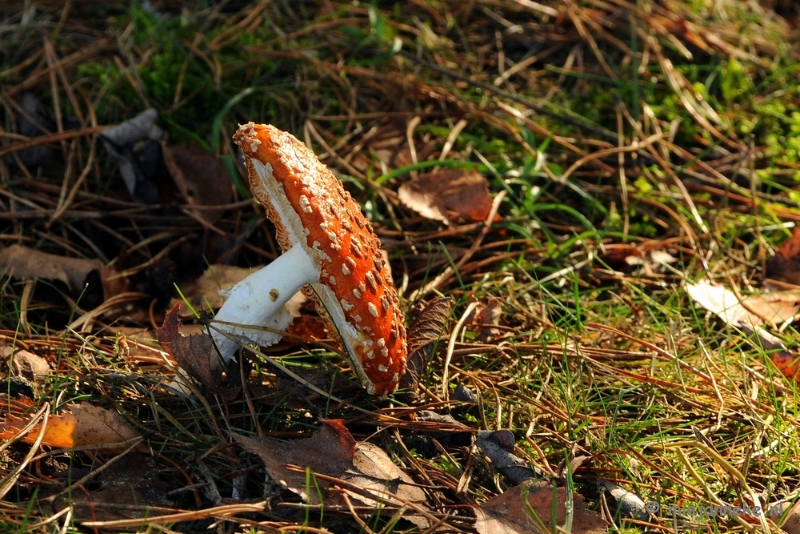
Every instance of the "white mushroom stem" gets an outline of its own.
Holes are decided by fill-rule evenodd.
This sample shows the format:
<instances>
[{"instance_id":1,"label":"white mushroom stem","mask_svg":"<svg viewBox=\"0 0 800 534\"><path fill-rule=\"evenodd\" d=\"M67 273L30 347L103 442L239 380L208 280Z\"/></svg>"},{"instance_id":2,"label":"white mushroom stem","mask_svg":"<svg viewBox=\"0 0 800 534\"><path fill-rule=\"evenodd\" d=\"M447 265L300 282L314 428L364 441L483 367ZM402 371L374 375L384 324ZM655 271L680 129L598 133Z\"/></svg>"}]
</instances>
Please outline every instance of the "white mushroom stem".
<instances>
[{"instance_id":1,"label":"white mushroom stem","mask_svg":"<svg viewBox=\"0 0 800 534\"><path fill-rule=\"evenodd\" d=\"M281 335L258 328L265 327L277 330L286 330L292 319L284 305L290 298L306 284L319 282L320 276L320 265L300 246L294 246L262 269L250 275L226 292L228 297L216 316L216 320L237 324L237 326L226 325L215 323L215 327L244 341L263 346L273 345L281 340ZM233 360L239 343L212 329L212 336L223 358L229 361Z\"/></svg>"}]
</instances>

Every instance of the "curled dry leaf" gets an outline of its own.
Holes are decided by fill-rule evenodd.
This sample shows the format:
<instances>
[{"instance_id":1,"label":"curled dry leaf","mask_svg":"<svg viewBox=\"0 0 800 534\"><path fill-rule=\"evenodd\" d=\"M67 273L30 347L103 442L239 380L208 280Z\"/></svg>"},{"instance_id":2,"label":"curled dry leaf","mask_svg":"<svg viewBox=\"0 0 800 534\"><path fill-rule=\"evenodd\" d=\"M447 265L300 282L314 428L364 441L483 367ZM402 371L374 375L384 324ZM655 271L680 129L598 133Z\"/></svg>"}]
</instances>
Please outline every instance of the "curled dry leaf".
<instances>
[{"instance_id":1,"label":"curled dry leaf","mask_svg":"<svg viewBox=\"0 0 800 534\"><path fill-rule=\"evenodd\" d=\"M45 359L26 350L22 350L12 351L10 347L0 347L0 355L9 360L11 370L13 375L21 377L30 382L41 386L50 372L50 366Z\"/></svg>"},{"instance_id":2,"label":"curled dry leaf","mask_svg":"<svg viewBox=\"0 0 800 534\"><path fill-rule=\"evenodd\" d=\"M102 132L98 136L106 149L116 162L121 176L133 200L143 204L152 204L158 198L158 187L155 179L162 167L162 159L160 141L163 137L163 132L155 123L159 113L154 109L148 109L133 118Z\"/></svg>"},{"instance_id":3,"label":"curled dry leaf","mask_svg":"<svg viewBox=\"0 0 800 534\"><path fill-rule=\"evenodd\" d=\"M409 356L407 364L407 372L401 380L402 386L417 385L422 378L429 362L435 344L446 334L444 330L452 308L452 298L437 298L430 302L418 315L408 330L407 336L409 351Z\"/></svg>"},{"instance_id":4,"label":"curled dry leaf","mask_svg":"<svg viewBox=\"0 0 800 534\"><path fill-rule=\"evenodd\" d=\"M408 207L428 218L445 222L450 224L459 218L470 222L481 222L486 220L492 207L492 201L488 191L488 182L481 174L471 171L453 170L455 171L442 171L424 174L415 179L404 184L398 190L399 199Z\"/></svg>"},{"instance_id":5,"label":"curled dry leaf","mask_svg":"<svg viewBox=\"0 0 800 534\"><path fill-rule=\"evenodd\" d=\"M534 477L535 473L525 460L513 454L515 441L512 433L506 429L497 431L482 431L475 443L487 457L489 457L496 469L510 480L514 484L519 484Z\"/></svg>"},{"instance_id":6,"label":"curled dry leaf","mask_svg":"<svg viewBox=\"0 0 800 534\"><path fill-rule=\"evenodd\" d=\"M229 388L224 385L222 376L223 368L211 337L203 334L184 336L179 333L179 327L180 323L178 310L180 305L176 303L166 315L162 326L157 333L159 342L168 353L190 377L208 389L211 393L221 395L225 400L229 401L237 397L242 388L234 387Z\"/></svg>"},{"instance_id":7,"label":"curled dry leaf","mask_svg":"<svg viewBox=\"0 0 800 534\"><path fill-rule=\"evenodd\" d=\"M394 464L386 453L374 445L356 442L341 420L325 420L321 429L307 439L299 439L288 442L265 438L255 439L232 433L233 438L246 450L259 456L263 461L270 476L284 484L291 491L301 496L303 500L312 504L323 503L327 506L346 505L342 492L355 502L377 508L389 504L413 503L423 508L426 501L425 493L413 484L412 480ZM340 480L341 484L329 479L318 479L314 482L320 491L307 492L306 468L314 473ZM421 527L427 526L427 518L407 512L404 517ZM385 492L393 494L397 500L387 499ZM351 486L359 487L361 491L355 491ZM301 469L291 468L293 464Z\"/></svg>"},{"instance_id":8,"label":"curled dry leaf","mask_svg":"<svg viewBox=\"0 0 800 534\"><path fill-rule=\"evenodd\" d=\"M564 527L567 515L566 502L566 491L564 487L554 488L547 482L527 482L514 487L474 508L477 518L475 528L481 534L517 534L535 532L554 532L559 531L557 527ZM598 513L588 510L582 495L573 493L573 508L571 532L575 534L604 534L608 531L606 523Z\"/></svg>"},{"instance_id":9,"label":"curled dry leaf","mask_svg":"<svg viewBox=\"0 0 800 534\"><path fill-rule=\"evenodd\" d=\"M118 444L137 437L136 433L131 429L120 415L100 407L85 403L68 405L68 410L61 414L49 416L47 426L44 430L43 445L59 448L69 448L87 445L101 445ZM0 423L0 439L11 439L17 436L30 420L8 412ZM42 430L40 424L20 439L25 442L34 443Z\"/></svg>"},{"instance_id":10,"label":"curled dry leaf","mask_svg":"<svg viewBox=\"0 0 800 534\"><path fill-rule=\"evenodd\" d=\"M215 206L229 203L232 197L232 192L230 176L218 157L195 146L188 146L180 144L171 147L162 142L162 151L165 163L175 183L188 205L193 206ZM213 223L226 211L223 207L216 209L206 209L196 210L197 215L209 223Z\"/></svg>"},{"instance_id":11,"label":"curled dry leaf","mask_svg":"<svg viewBox=\"0 0 800 534\"><path fill-rule=\"evenodd\" d=\"M21 280L27 280L38 278L60 281L67 285L70 291L74 294L81 291L88 275L101 267L101 261L76 258L70 258L46 253L20 245L15 244L0 250L0 273Z\"/></svg>"}]
</instances>

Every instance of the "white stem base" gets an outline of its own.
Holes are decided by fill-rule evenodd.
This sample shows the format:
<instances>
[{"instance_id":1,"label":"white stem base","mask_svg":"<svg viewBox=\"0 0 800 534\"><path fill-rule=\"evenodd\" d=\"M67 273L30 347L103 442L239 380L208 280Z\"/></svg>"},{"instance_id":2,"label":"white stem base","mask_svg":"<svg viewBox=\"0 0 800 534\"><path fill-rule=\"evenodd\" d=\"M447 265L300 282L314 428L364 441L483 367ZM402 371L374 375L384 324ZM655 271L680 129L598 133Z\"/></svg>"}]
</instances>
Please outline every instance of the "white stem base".
<instances>
[{"instance_id":1,"label":"white stem base","mask_svg":"<svg viewBox=\"0 0 800 534\"><path fill-rule=\"evenodd\" d=\"M293 320L283 305L305 284L319 282L320 266L299 246L294 246L271 263L238 283L227 292L227 300L216 315L217 320L240 324L237 326L224 325L216 323L215 327L248 342L263 346L268 346L276 343L282 338L279 334L251 328L246 325L263 326L284 331ZM211 334L224 360L232 361L239 344L213 329Z\"/></svg>"}]
</instances>

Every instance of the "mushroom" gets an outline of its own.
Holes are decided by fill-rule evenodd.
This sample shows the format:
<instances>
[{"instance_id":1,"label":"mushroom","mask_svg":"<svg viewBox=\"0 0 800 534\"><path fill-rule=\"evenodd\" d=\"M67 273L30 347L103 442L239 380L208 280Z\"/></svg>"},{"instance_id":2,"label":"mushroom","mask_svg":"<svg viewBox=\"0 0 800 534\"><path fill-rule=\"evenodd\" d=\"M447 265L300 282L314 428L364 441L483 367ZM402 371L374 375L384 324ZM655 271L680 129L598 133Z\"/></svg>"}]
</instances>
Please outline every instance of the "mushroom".
<instances>
[{"instance_id":1,"label":"mushroom","mask_svg":"<svg viewBox=\"0 0 800 534\"><path fill-rule=\"evenodd\" d=\"M385 395L395 390L406 366L406 339L404 323L391 277L382 257L379 241L369 221L341 183L307 146L293 136L270 125L241 124L233 139L242 149L253 196L265 207L267 217L275 224L277 240L284 254L264 268L241 281L228 292L228 298L215 319L228 322L285 329L291 320L283 306L301 287L314 300L330 332L337 333L363 386L369 394ZM218 324L216 328L261 345L275 344L281 336L244 327ZM233 359L237 343L215 330L212 335L224 359Z\"/></svg>"}]
</instances>

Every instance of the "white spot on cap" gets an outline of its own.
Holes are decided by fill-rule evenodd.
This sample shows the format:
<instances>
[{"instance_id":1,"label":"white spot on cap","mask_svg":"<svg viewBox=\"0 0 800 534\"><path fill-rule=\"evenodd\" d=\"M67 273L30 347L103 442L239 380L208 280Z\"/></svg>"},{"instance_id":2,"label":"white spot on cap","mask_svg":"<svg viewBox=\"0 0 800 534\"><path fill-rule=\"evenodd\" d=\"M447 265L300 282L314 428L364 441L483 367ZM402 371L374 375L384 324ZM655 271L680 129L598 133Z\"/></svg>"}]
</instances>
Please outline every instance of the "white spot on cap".
<instances>
[{"instance_id":1,"label":"white spot on cap","mask_svg":"<svg viewBox=\"0 0 800 534\"><path fill-rule=\"evenodd\" d=\"M352 273L351 272L347 265L343 263L342 266L342 272L344 275L348 275Z\"/></svg>"},{"instance_id":2,"label":"white spot on cap","mask_svg":"<svg viewBox=\"0 0 800 534\"><path fill-rule=\"evenodd\" d=\"M364 258L363 251L359 242L355 237L351 237L351 249L354 254L355 255L360 258Z\"/></svg>"},{"instance_id":3,"label":"white spot on cap","mask_svg":"<svg viewBox=\"0 0 800 534\"><path fill-rule=\"evenodd\" d=\"M374 303L370 302L367 307L369 312L372 316L376 318L379 316L377 308Z\"/></svg>"},{"instance_id":4,"label":"white spot on cap","mask_svg":"<svg viewBox=\"0 0 800 534\"><path fill-rule=\"evenodd\" d=\"M351 310L355 307L345 299L341 299L340 302L342 306L342 307L346 312Z\"/></svg>"},{"instance_id":5,"label":"white spot on cap","mask_svg":"<svg viewBox=\"0 0 800 534\"><path fill-rule=\"evenodd\" d=\"M388 372L388 368L385 366L381 364L382 365L378 365L378 370L383 373Z\"/></svg>"},{"instance_id":6,"label":"white spot on cap","mask_svg":"<svg viewBox=\"0 0 800 534\"><path fill-rule=\"evenodd\" d=\"M352 266L350 267L355 268L357 264L355 260L351 257L349 257L345 260Z\"/></svg>"},{"instance_id":7,"label":"white spot on cap","mask_svg":"<svg viewBox=\"0 0 800 534\"><path fill-rule=\"evenodd\" d=\"M353 288L353 291L352 289L353 294L356 298L357 299L361 299L362 295L361 290L360 292L357 288Z\"/></svg>"},{"instance_id":8,"label":"white spot on cap","mask_svg":"<svg viewBox=\"0 0 800 534\"><path fill-rule=\"evenodd\" d=\"M329 279L329 285L334 286L336 286L337 282L335 277L334 276L330 276Z\"/></svg>"},{"instance_id":9,"label":"white spot on cap","mask_svg":"<svg viewBox=\"0 0 800 534\"><path fill-rule=\"evenodd\" d=\"M370 286L373 291L378 289L377 288L377 284L374 276L371 271L367 271L366 275L366 279Z\"/></svg>"},{"instance_id":10,"label":"white spot on cap","mask_svg":"<svg viewBox=\"0 0 800 534\"><path fill-rule=\"evenodd\" d=\"M312 208L309 200L307 196L303 195L302 194L299 198L299 204L302 211L308 214L313 213L313 209Z\"/></svg>"}]
</instances>

